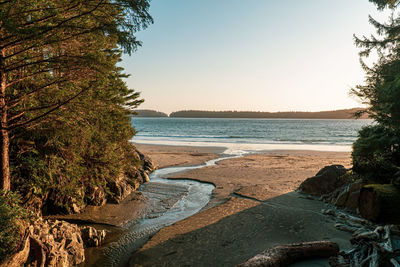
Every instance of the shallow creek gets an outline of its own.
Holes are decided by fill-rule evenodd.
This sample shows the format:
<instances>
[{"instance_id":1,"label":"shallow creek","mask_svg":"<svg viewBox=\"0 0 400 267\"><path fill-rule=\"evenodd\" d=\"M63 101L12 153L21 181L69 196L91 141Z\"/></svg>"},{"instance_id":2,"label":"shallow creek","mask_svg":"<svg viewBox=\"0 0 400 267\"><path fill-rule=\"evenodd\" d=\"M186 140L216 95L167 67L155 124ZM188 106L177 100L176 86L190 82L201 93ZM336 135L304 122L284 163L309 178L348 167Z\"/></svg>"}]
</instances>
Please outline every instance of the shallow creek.
<instances>
[{"instance_id":1,"label":"shallow creek","mask_svg":"<svg viewBox=\"0 0 400 267\"><path fill-rule=\"evenodd\" d=\"M127 266L130 256L147 242L149 238L163 228L191 216L203 209L211 199L212 192L215 187L211 184L185 179L170 179L164 178L170 175L180 173L208 166L214 166L218 161L240 157L244 154L239 153L231 155L222 154L220 158L211 160L201 165L178 167L168 167L154 171L150 176L150 182L143 184L139 190L152 201L158 188L166 188L170 187L173 191L172 196L176 191L177 200L166 210L151 211L144 218L130 222L122 227L103 226L99 228L108 230L109 234L106 238L106 241L101 248L91 248L86 251L86 263L82 266Z\"/></svg>"}]
</instances>

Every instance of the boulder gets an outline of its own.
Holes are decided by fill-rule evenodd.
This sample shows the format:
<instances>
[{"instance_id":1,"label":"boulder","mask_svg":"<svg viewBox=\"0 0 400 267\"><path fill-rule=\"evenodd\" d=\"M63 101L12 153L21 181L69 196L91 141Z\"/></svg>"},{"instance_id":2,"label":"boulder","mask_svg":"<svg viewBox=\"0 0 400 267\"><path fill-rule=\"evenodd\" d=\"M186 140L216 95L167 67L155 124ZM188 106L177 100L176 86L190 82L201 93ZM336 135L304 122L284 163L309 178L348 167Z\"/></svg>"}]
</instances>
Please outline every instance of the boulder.
<instances>
[{"instance_id":1,"label":"boulder","mask_svg":"<svg viewBox=\"0 0 400 267\"><path fill-rule=\"evenodd\" d=\"M85 247L96 247L100 246L104 239L106 235L106 234L105 230L97 230L93 227L89 226L85 226L81 228L81 234Z\"/></svg>"},{"instance_id":2,"label":"boulder","mask_svg":"<svg viewBox=\"0 0 400 267\"><path fill-rule=\"evenodd\" d=\"M300 192L319 196L330 193L339 187L345 184L345 180L339 178L345 174L346 174L347 170L344 166L340 165L330 165L332 166L327 166L322 169L314 176L305 180L300 186L299 189Z\"/></svg>"},{"instance_id":3,"label":"boulder","mask_svg":"<svg viewBox=\"0 0 400 267\"><path fill-rule=\"evenodd\" d=\"M393 223L397 224L400 223L400 215L398 211L400 204L400 189L391 184L370 184L362 187L360 192L359 207L360 213L362 217L366 219L374 222L385 223Z\"/></svg>"},{"instance_id":4,"label":"boulder","mask_svg":"<svg viewBox=\"0 0 400 267\"><path fill-rule=\"evenodd\" d=\"M341 207L353 212L357 212L359 208L359 201L361 188L366 184L360 180L356 182L345 186L333 203L335 205L339 207Z\"/></svg>"},{"instance_id":5,"label":"boulder","mask_svg":"<svg viewBox=\"0 0 400 267\"><path fill-rule=\"evenodd\" d=\"M71 224L64 221L52 220L44 220L40 218L34 224L29 227L30 239L30 248L28 260L26 261L25 266L57 266L61 267L66 266L76 266L85 261L84 250L84 246L80 230L77 225Z\"/></svg>"}]
</instances>

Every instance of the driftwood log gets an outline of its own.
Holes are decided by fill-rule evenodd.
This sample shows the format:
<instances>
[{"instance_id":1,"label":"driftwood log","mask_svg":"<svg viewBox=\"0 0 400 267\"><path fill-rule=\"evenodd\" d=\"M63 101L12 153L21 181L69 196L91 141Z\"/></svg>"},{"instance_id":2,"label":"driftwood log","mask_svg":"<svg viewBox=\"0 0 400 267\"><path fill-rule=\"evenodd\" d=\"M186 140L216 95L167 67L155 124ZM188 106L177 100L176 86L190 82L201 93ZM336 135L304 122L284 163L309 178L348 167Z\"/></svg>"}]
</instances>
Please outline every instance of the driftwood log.
<instances>
[{"instance_id":1,"label":"driftwood log","mask_svg":"<svg viewBox=\"0 0 400 267\"><path fill-rule=\"evenodd\" d=\"M336 243L328 241L318 241L314 242L299 243L279 246L269 249L268 249L236 267L254 267L258 266L269 267L277 267L286 266L293 263L304 260L316 258L326 258L337 255L339 251L339 247Z\"/></svg>"},{"instance_id":2,"label":"driftwood log","mask_svg":"<svg viewBox=\"0 0 400 267\"><path fill-rule=\"evenodd\" d=\"M400 250L395 247L394 246L392 235L392 230L393 226L388 225L383 227L379 225L375 230L354 235L349 241L356 247L348 252L342 252L336 257L332 257L329 262L331 266L337 267L352 266L367 266L371 267L382 266L393 266L397 267L400 266L396 258L400 255Z\"/></svg>"},{"instance_id":3,"label":"driftwood log","mask_svg":"<svg viewBox=\"0 0 400 267\"><path fill-rule=\"evenodd\" d=\"M378 184L371 184L363 187L360 192L359 206L359 210L362 217L374 222L393 223L400 223L400 214L397 209L400 207L400 190L392 185L388 184L384 185Z\"/></svg>"}]
</instances>

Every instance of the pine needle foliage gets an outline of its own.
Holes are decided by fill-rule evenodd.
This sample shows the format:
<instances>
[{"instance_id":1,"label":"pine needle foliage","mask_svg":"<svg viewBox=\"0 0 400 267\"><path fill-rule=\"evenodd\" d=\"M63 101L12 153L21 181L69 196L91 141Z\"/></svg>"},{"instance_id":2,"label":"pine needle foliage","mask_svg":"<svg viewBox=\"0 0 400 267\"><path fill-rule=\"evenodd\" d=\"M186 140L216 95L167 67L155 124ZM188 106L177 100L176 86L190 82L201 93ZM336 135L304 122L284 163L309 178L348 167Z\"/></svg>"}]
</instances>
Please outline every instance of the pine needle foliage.
<instances>
[{"instance_id":1,"label":"pine needle foliage","mask_svg":"<svg viewBox=\"0 0 400 267\"><path fill-rule=\"evenodd\" d=\"M115 57L121 50L131 54L141 44L135 37L136 32L148 26L152 19L148 12L149 6L149 0L0 0L0 149L1 153L0 162L0 177L1 187L6 190L10 190L9 145L14 137L14 132L41 124L48 119L49 115L63 108L97 86L102 76L106 76L115 69Z\"/></svg>"},{"instance_id":2,"label":"pine needle foliage","mask_svg":"<svg viewBox=\"0 0 400 267\"><path fill-rule=\"evenodd\" d=\"M352 93L362 99L364 103L368 105L367 114L374 119L376 123L363 129L359 133L359 137L353 146L353 163L355 171L376 182L386 183L391 182L395 182L399 178L400 154L400 18L396 13L399 1L377 0L370 1L376 4L379 9L391 8L393 11L387 23L381 23L369 16L370 24L374 26L376 30L376 36L366 37L359 37L355 36L355 43L361 49L360 56L361 63L366 73L365 83L352 89ZM371 53L375 53L379 56L377 61L371 68L364 63L364 58L369 57Z\"/></svg>"},{"instance_id":3,"label":"pine needle foliage","mask_svg":"<svg viewBox=\"0 0 400 267\"><path fill-rule=\"evenodd\" d=\"M148 12L149 0L0 0L0 175L1 187L5 190L13 189L21 193L25 202L30 203L37 198L43 200L37 208L57 212L71 212L71 204L84 205L90 202L86 194L94 188L99 188L109 195L108 184L122 174L134 175L135 169L139 164L134 148L129 141L135 133L131 125L130 120L135 108L144 101L139 98L139 93L127 87L122 78L128 77L123 73L123 69L117 66L123 52L130 54L142 43L136 38L137 31L146 28L153 20Z\"/></svg>"}]
</instances>

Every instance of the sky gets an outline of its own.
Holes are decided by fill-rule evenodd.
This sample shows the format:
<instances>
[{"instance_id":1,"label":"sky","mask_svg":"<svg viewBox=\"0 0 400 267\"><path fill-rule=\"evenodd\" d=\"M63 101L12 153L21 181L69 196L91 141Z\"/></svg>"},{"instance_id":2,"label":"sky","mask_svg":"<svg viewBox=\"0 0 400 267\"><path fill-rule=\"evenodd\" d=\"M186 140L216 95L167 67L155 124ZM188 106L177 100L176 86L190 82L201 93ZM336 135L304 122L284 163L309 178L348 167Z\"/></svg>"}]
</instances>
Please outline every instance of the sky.
<instances>
[{"instance_id":1,"label":"sky","mask_svg":"<svg viewBox=\"0 0 400 267\"><path fill-rule=\"evenodd\" d=\"M175 111L192 109L203 110L280 111L314 111L342 109L362 106L361 101L349 95L349 90L364 81L364 73L360 66L358 54L359 49L354 46L353 34L360 36L375 33L373 28L368 22L368 14L380 20L385 20L387 15L380 12L367 0L183 0L152 0L150 11L155 23L137 34L138 39L142 41L142 45L132 56L124 55L121 65L130 76L126 81L128 86L140 92L145 101L139 108L156 110L168 113Z\"/></svg>"}]
</instances>

